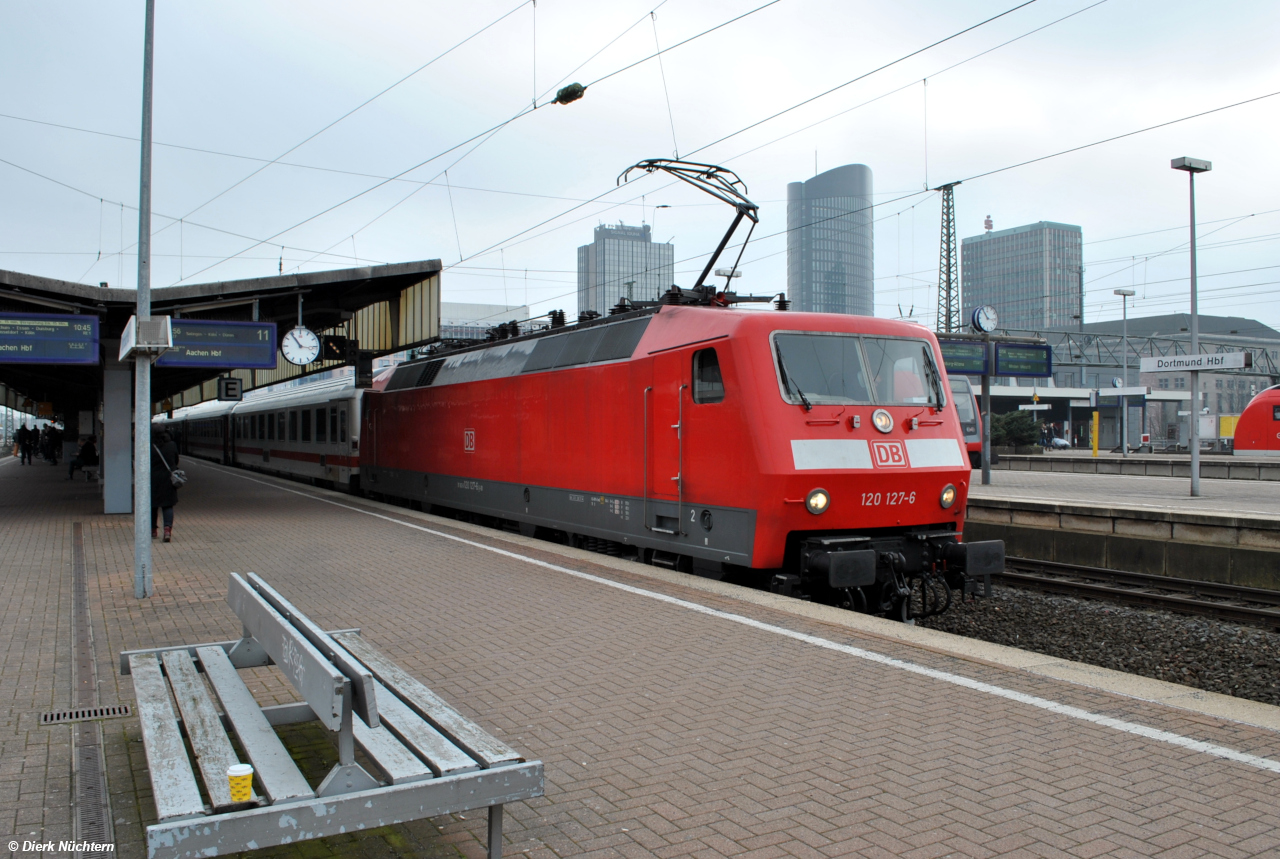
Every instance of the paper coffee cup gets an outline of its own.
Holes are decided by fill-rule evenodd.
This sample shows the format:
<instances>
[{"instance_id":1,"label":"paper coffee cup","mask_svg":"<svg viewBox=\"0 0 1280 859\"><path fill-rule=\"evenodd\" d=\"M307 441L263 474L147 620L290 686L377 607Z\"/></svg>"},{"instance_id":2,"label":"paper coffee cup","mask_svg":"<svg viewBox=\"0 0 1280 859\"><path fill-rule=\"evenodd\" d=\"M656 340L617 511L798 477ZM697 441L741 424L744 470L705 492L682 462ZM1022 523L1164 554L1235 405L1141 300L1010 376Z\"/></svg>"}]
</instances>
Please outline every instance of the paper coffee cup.
<instances>
[{"instance_id":1,"label":"paper coffee cup","mask_svg":"<svg viewBox=\"0 0 1280 859\"><path fill-rule=\"evenodd\" d=\"M249 802L252 798L252 781L254 770L250 764L236 764L228 767L227 774L230 790L231 801L235 803Z\"/></svg>"}]
</instances>

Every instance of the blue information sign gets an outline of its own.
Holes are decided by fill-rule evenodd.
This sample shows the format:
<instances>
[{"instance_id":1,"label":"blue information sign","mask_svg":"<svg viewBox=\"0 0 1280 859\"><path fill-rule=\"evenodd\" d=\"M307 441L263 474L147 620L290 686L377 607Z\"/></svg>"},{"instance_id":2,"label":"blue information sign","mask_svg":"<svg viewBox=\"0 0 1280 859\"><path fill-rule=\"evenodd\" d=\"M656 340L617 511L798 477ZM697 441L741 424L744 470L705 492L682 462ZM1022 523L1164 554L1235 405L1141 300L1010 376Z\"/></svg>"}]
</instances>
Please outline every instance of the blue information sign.
<instances>
[{"instance_id":1,"label":"blue information sign","mask_svg":"<svg viewBox=\"0 0 1280 859\"><path fill-rule=\"evenodd\" d=\"M95 365L99 363L99 319L94 315L0 313L0 363L71 364L86 364Z\"/></svg>"},{"instance_id":2,"label":"blue information sign","mask_svg":"<svg viewBox=\"0 0 1280 859\"><path fill-rule=\"evenodd\" d=\"M193 367L231 369L275 369L277 346L275 323L174 319L171 322L173 346L155 361L157 367Z\"/></svg>"},{"instance_id":3,"label":"blue information sign","mask_svg":"<svg viewBox=\"0 0 1280 859\"><path fill-rule=\"evenodd\" d=\"M1000 376L1031 377L1052 377L1052 358L1051 347L1047 345L1031 345L995 343L995 375Z\"/></svg>"},{"instance_id":4,"label":"blue information sign","mask_svg":"<svg viewBox=\"0 0 1280 859\"><path fill-rule=\"evenodd\" d=\"M939 344L943 357L947 374L984 375L988 372L988 343L981 341L939 339Z\"/></svg>"}]
</instances>

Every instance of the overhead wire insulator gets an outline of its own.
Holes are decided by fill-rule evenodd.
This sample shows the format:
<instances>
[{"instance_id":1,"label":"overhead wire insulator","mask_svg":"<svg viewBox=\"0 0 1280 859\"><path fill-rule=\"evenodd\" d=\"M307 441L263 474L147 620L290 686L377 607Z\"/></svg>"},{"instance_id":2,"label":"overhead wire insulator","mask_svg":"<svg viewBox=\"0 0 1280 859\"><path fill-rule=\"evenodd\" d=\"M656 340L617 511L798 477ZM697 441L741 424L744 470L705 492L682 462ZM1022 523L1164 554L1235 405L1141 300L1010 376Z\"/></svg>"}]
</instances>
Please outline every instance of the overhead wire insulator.
<instances>
[{"instance_id":1,"label":"overhead wire insulator","mask_svg":"<svg viewBox=\"0 0 1280 859\"><path fill-rule=\"evenodd\" d=\"M557 92L555 100L556 104L566 105L575 101L583 97L587 88L579 83L575 82L561 88Z\"/></svg>"}]
</instances>

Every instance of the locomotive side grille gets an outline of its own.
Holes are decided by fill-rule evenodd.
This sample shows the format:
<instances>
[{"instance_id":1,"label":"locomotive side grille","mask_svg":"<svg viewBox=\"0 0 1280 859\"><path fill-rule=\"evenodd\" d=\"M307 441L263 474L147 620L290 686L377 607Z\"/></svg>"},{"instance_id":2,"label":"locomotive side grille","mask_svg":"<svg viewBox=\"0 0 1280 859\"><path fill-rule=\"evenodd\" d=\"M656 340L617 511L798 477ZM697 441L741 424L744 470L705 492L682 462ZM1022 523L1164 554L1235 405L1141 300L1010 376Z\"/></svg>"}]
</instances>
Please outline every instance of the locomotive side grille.
<instances>
[{"instance_id":1,"label":"locomotive side grille","mask_svg":"<svg viewBox=\"0 0 1280 859\"><path fill-rule=\"evenodd\" d=\"M641 318L602 328L604 334L591 358L592 363L629 358L633 354L650 321L650 318Z\"/></svg>"},{"instance_id":2,"label":"locomotive side grille","mask_svg":"<svg viewBox=\"0 0 1280 859\"><path fill-rule=\"evenodd\" d=\"M395 370L385 386L384 390L398 390L413 387L421 370L420 365L403 365Z\"/></svg>"},{"instance_id":3,"label":"locomotive side grille","mask_svg":"<svg viewBox=\"0 0 1280 859\"><path fill-rule=\"evenodd\" d=\"M567 341L556 362L556 367L566 367L589 363L603 335L605 328L597 327L567 335Z\"/></svg>"},{"instance_id":4,"label":"locomotive side grille","mask_svg":"<svg viewBox=\"0 0 1280 859\"><path fill-rule=\"evenodd\" d=\"M527 373L550 369L556 366L556 362L568 339L568 335L561 335L540 340L527 360L522 372Z\"/></svg>"},{"instance_id":5,"label":"locomotive side grille","mask_svg":"<svg viewBox=\"0 0 1280 859\"><path fill-rule=\"evenodd\" d=\"M444 363L443 359L430 362L422 366L421 372L416 381L414 387L418 387L429 386L435 379Z\"/></svg>"}]
</instances>

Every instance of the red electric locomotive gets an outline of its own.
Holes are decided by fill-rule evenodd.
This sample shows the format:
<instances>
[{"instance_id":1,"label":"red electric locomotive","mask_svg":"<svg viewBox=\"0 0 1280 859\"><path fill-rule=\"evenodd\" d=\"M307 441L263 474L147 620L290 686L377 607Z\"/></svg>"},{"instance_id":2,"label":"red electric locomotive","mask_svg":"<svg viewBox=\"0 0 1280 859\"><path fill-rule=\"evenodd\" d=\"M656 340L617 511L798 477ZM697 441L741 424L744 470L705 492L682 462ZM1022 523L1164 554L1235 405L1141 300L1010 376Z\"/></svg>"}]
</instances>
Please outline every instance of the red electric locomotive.
<instances>
[{"instance_id":1,"label":"red electric locomotive","mask_svg":"<svg viewBox=\"0 0 1280 859\"><path fill-rule=\"evenodd\" d=\"M944 609L952 586L1003 569L1003 543L960 543L970 471L960 423L933 333L910 323L831 314L759 312L672 303L401 364L382 391L364 397L362 487L370 492L474 514L605 551L634 552L644 561L715 577L754 570L768 575L777 591L797 591L901 617ZM690 292L672 288L673 301L695 299Z\"/></svg>"},{"instance_id":2,"label":"red electric locomotive","mask_svg":"<svg viewBox=\"0 0 1280 859\"><path fill-rule=\"evenodd\" d=\"M1262 391L1253 398L1241 415L1236 426L1233 447L1234 454L1238 456L1255 456L1280 457L1280 384Z\"/></svg>"}]
</instances>

